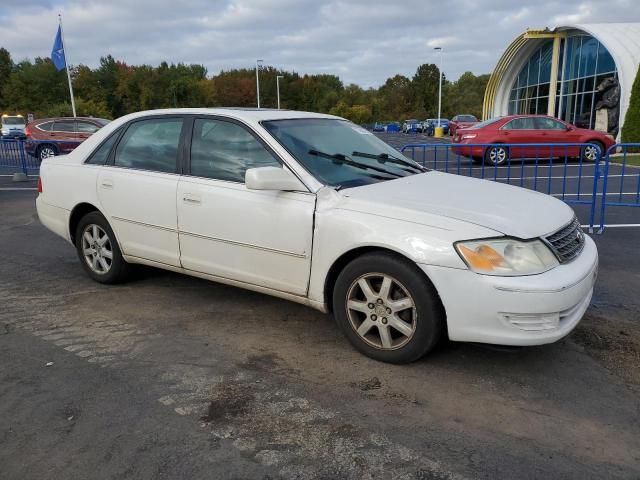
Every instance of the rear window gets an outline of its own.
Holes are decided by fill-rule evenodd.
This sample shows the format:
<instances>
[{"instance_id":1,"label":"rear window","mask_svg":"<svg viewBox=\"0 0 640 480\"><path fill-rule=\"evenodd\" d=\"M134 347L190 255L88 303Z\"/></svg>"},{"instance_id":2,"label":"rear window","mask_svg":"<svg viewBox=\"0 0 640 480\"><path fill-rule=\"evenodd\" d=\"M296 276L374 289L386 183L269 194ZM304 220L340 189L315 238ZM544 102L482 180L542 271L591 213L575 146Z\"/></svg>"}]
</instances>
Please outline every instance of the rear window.
<instances>
[{"instance_id":1,"label":"rear window","mask_svg":"<svg viewBox=\"0 0 640 480\"><path fill-rule=\"evenodd\" d=\"M54 124L53 130L55 131L62 132L75 132L75 122L73 121L55 121Z\"/></svg>"},{"instance_id":2,"label":"rear window","mask_svg":"<svg viewBox=\"0 0 640 480\"><path fill-rule=\"evenodd\" d=\"M46 122L37 125L37 128L44 131L51 131L53 126L53 122Z\"/></svg>"},{"instance_id":3,"label":"rear window","mask_svg":"<svg viewBox=\"0 0 640 480\"><path fill-rule=\"evenodd\" d=\"M469 128L475 129L479 129L495 123L503 119L501 118L503 117L498 117L490 119L489 119L482 122L478 123L471 127Z\"/></svg>"},{"instance_id":4,"label":"rear window","mask_svg":"<svg viewBox=\"0 0 640 480\"><path fill-rule=\"evenodd\" d=\"M458 121L463 122L477 122L477 118L475 116L469 115L459 115L458 117Z\"/></svg>"}]
</instances>

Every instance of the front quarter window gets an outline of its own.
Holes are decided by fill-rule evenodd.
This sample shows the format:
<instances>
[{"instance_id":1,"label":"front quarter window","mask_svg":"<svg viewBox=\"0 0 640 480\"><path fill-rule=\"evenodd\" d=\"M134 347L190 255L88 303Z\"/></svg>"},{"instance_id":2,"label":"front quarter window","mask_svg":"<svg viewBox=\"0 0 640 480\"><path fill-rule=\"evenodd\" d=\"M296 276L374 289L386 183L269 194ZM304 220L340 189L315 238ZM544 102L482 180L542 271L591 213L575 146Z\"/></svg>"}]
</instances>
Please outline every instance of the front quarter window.
<instances>
[{"instance_id":1,"label":"front quarter window","mask_svg":"<svg viewBox=\"0 0 640 480\"><path fill-rule=\"evenodd\" d=\"M410 160L368 131L346 120L319 118L276 120L262 122L263 127L296 158L296 160L321 182L329 186L345 188L380 182L424 172L422 167Z\"/></svg>"}]
</instances>

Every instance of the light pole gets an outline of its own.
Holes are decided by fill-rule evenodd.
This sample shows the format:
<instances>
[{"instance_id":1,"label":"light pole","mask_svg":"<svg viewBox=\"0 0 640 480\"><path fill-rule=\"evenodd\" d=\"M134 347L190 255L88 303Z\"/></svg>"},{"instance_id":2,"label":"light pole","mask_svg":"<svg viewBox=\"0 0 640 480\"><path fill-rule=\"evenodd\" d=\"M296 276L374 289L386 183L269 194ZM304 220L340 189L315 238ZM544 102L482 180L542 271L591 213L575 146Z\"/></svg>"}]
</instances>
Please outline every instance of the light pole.
<instances>
[{"instance_id":1,"label":"light pole","mask_svg":"<svg viewBox=\"0 0 640 480\"><path fill-rule=\"evenodd\" d=\"M259 77L259 65L264 61L261 59L257 59L255 69L256 67L256 82L257 102L257 108L260 109L260 98Z\"/></svg>"},{"instance_id":2,"label":"light pole","mask_svg":"<svg viewBox=\"0 0 640 480\"><path fill-rule=\"evenodd\" d=\"M280 95L279 82L281 78L285 78L284 77L283 75L277 75L276 79L277 87L277 109L280 109Z\"/></svg>"},{"instance_id":3,"label":"light pole","mask_svg":"<svg viewBox=\"0 0 640 480\"><path fill-rule=\"evenodd\" d=\"M437 127L440 128L441 124L441 119L440 121L441 113L441 108L442 86L442 47L436 47L433 49L440 52L439 71L439 82L438 105L438 114Z\"/></svg>"}]
</instances>

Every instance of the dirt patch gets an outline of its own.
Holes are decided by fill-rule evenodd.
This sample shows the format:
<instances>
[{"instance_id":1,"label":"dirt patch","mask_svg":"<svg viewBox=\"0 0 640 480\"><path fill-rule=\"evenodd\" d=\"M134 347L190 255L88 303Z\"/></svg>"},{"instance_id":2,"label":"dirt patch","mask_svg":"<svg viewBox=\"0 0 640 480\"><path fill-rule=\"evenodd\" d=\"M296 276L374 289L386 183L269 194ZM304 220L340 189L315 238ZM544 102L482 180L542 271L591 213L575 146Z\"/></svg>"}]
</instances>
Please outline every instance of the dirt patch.
<instances>
[{"instance_id":1,"label":"dirt patch","mask_svg":"<svg viewBox=\"0 0 640 480\"><path fill-rule=\"evenodd\" d=\"M378 377L374 377L358 382L351 383L351 386L358 388L363 391L368 391L380 389L382 386L382 384Z\"/></svg>"},{"instance_id":2,"label":"dirt patch","mask_svg":"<svg viewBox=\"0 0 640 480\"><path fill-rule=\"evenodd\" d=\"M201 417L201 420L208 423L224 418L231 418L246 414L249 405L254 399L252 394L248 392L245 386L236 384L222 384L214 393L214 397L210 403L206 414Z\"/></svg>"},{"instance_id":3,"label":"dirt patch","mask_svg":"<svg viewBox=\"0 0 640 480\"><path fill-rule=\"evenodd\" d=\"M584 319L573 332L571 339L583 347L588 354L599 361L608 369L629 383L640 386L640 326L630 322L612 321L600 316L588 315Z\"/></svg>"}]
</instances>

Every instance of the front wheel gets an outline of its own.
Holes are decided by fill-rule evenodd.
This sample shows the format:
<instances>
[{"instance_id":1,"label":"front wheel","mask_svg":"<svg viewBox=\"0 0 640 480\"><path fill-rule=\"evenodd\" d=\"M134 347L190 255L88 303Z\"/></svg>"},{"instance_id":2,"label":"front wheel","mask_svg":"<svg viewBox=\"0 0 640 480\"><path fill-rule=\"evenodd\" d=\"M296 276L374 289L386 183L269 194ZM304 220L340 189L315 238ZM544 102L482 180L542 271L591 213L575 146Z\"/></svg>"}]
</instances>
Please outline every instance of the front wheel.
<instances>
[{"instance_id":1,"label":"front wheel","mask_svg":"<svg viewBox=\"0 0 640 480\"><path fill-rule=\"evenodd\" d=\"M507 147L500 145L496 145L486 149L484 157L485 163L494 166L503 164L507 162L509 158L509 152Z\"/></svg>"},{"instance_id":2,"label":"front wheel","mask_svg":"<svg viewBox=\"0 0 640 480\"><path fill-rule=\"evenodd\" d=\"M370 253L357 258L347 265L338 277L333 294L333 312L339 326L350 342L362 353L377 360L392 363L407 363L417 360L433 348L442 335L445 322L445 314L436 291L415 264L401 257L384 253Z\"/></svg>"},{"instance_id":3,"label":"front wheel","mask_svg":"<svg viewBox=\"0 0 640 480\"><path fill-rule=\"evenodd\" d=\"M95 211L87 214L80 220L75 233L75 240L77 252L84 269L91 278L99 283L112 284L121 282L129 275L130 267L124 260L112 229L103 215Z\"/></svg>"}]
</instances>

